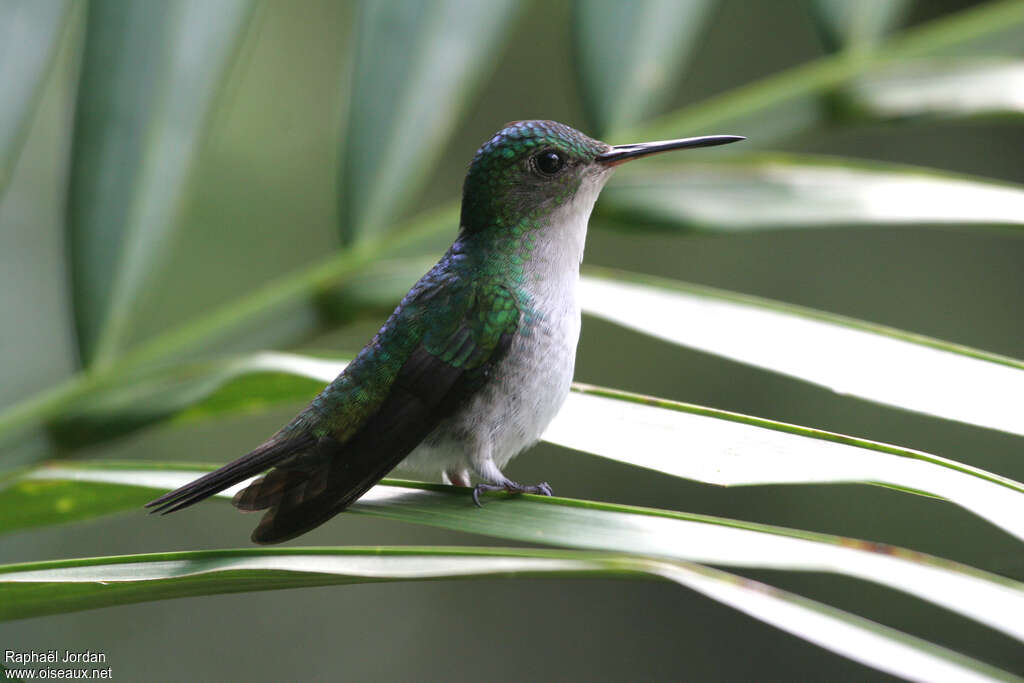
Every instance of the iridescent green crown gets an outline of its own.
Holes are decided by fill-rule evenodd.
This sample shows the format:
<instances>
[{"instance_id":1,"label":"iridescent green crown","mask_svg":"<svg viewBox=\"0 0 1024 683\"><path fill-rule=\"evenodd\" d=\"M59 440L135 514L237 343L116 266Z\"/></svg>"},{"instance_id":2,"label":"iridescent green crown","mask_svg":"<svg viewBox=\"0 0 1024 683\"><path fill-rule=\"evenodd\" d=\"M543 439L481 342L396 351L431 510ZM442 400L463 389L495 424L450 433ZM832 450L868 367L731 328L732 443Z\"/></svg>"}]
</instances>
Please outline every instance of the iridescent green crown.
<instances>
[{"instance_id":1,"label":"iridescent green crown","mask_svg":"<svg viewBox=\"0 0 1024 683\"><path fill-rule=\"evenodd\" d=\"M532 191L536 200L541 200L548 196L559 198L569 197L579 183L578 175L566 173L543 183L546 187L536 186L537 180L528 173L528 159L546 149L556 150L566 158L569 166L592 162L595 156L608 150L607 145L561 123L543 120L528 120L509 123L479 148L470 165L464 186L462 221L463 227L481 228L483 223L506 225L521 206L522 193Z\"/></svg>"},{"instance_id":2,"label":"iridescent green crown","mask_svg":"<svg viewBox=\"0 0 1024 683\"><path fill-rule=\"evenodd\" d=\"M479 164L488 165L489 160L516 158L535 149L547 146L559 148L577 157L593 157L607 149L607 144L593 139L570 127L554 121L542 120L512 121L480 147L471 163L471 169Z\"/></svg>"}]
</instances>

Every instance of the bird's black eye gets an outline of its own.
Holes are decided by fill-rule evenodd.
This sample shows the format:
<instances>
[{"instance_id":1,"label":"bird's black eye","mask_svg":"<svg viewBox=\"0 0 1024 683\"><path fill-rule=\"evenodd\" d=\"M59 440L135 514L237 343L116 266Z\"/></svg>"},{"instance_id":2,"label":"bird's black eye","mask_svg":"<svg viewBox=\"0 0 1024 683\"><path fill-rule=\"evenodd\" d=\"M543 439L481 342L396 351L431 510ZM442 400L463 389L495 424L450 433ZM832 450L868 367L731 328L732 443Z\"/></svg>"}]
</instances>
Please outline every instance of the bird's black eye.
<instances>
[{"instance_id":1,"label":"bird's black eye","mask_svg":"<svg viewBox=\"0 0 1024 683\"><path fill-rule=\"evenodd\" d=\"M533 158L534 164L538 171L545 175L554 175L560 171L565 165L565 158L559 153L551 149L540 152Z\"/></svg>"}]
</instances>

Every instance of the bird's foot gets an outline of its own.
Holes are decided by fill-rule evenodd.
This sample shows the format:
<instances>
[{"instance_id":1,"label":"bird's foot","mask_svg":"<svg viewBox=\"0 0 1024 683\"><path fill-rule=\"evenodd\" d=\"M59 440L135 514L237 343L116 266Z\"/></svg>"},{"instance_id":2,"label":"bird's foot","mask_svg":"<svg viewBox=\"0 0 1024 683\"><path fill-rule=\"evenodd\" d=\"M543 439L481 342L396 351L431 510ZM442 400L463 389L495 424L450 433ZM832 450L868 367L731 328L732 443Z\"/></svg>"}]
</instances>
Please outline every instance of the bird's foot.
<instances>
[{"instance_id":1,"label":"bird's foot","mask_svg":"<svg viewBox=\"0 0 1024 683\"><path fill-rule=\"evenodd\" d=\"M534 485L523 485L509 480L504 483L499 485L482 483L475 486L472 493L473 501L477 507L483 507L480 498L480 494L492 491L505 491L516 494L527 493L548 496L553 496L552 489L548 483L544 482Z\"/></svg>"}]
</instances>

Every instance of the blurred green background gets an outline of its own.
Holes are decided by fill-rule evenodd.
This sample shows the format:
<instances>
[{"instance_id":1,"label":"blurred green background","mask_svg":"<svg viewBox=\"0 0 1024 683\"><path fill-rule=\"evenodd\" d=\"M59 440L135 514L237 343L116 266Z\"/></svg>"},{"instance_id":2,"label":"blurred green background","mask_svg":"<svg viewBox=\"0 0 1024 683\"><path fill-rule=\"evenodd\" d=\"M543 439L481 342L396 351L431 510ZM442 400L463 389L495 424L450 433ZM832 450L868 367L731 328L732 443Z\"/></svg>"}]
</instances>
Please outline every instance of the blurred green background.
<instances>
[{"instance_id":1,"label":"blurred green background","mask_svg":"<svg viewBox=\"0 0 1024 683\"><path fill-rule=\"evenodd\" d=\"M515 680L527 678L587 680L868 680L885 677L673 585L638 581L485 581L351 586L184 599L0 624L0 649L92 649L106 653L116 680ZM138 304L128 344L151 337L340 247L339 147L346 130L338 86L348 78L347 56L358 9L350 3L306 0L268 3L258 9L200 153L176 229ZM910 226L712 234L700 232L603 230L599 211L588 241L586 262L703 283L831 311L1013 356L1024 357L1024 241L1009 231L960 231ZM509 476L521 481L550 481L559 495L686 510L858 537L910 547L1024 579L1024 556L1007 535L962 510L933 500L862 486L767 486L727 489L690 483L542 444L512 463ZM0 408L30 397L73 373L78 366L65 239L67 176L86 7L77 5L0 208ZM1024 476L1019 437L885 408L584 318L576 379L920 448L1021 480ZM573 66L568 2L527 4L479 89L464 108L422 193L405 198L407 217L459 197L463 172L477 146L508 120L547 117L598 135ZM821 56L828 50L807 2L722 0L712 5L689 66L667 89L666 112ZM917 121L913 126L871 122L817 128L774 145L780 149L911 163L1024 184L1024 126L1011 117ZM0 546L1 562L238 546L254 522L217 504L157 520L138 513L6 536ZM964 651L1012 671L1024 672L1020 645L991 630L888 589L834 576L742 570L753 576ZM209 424L153 430L84 452L84 457L225 462L250 448L294 413L291 408ZM288 339L292 348L358 350L383 319L393 286L376 306L312 337L289 339L289 320L277 320L220 342L214 351L256 349ZM300 539L300 545L458 544L493 541L362 517L342 516ZM907 4L901 25L910 27L981 3L923 0ZM679 130L677 135L750 134L749 130Z\"/></svg>"}]
</instances>

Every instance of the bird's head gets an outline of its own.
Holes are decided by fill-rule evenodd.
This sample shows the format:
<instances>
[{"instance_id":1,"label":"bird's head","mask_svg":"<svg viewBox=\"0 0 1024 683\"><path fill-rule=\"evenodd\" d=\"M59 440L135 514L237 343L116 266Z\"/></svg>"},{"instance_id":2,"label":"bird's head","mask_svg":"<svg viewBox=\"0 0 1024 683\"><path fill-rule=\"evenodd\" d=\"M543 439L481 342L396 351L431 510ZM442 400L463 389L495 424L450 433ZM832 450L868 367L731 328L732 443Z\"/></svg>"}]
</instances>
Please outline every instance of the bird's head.
<instances>
[{"instance_id":1,"label":"bird's head","mask_svg":"<svg viewBox=\"0 0 1024 683\"><path fill-rule=\"evenodd\" d=\"M526 225L547 222L550 217L564 211L580 211L588 215L601 189L615 167L623 162L664 151L722 144L742 140L740 136L710 136L658 142L611 146L558 122L542 120L528 120L509 123L479 148L469 167L464 185L461 224L463 230L473 232L490 228L513 229Z\"/></svg>"}]
</instances>

